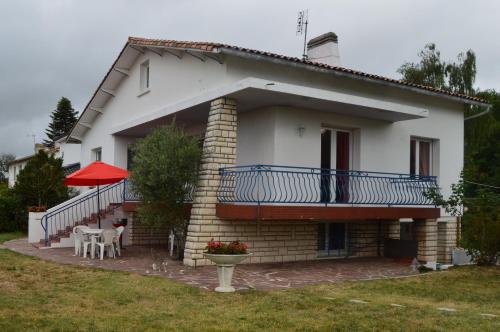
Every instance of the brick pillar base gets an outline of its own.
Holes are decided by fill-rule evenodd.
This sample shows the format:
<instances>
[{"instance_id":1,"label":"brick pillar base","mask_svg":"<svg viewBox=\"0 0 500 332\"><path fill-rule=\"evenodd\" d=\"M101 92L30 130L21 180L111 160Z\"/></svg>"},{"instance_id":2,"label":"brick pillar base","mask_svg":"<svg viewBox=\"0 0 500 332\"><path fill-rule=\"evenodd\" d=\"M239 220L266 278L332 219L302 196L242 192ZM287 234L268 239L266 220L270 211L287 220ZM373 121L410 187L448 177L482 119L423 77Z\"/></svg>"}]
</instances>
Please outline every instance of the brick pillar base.
<instances>
[{"instance_id":1,"label":"brick pillar base","mask_svg":"<svg viewBox=\"0 0 500 332\"><path fill-rule=\"evenodd\" d=\"M424 262L437 262L437 223L436 219L427 219L423 220L414 220L414 231L415 237L418 242L417 260Z\"/></svg>"},{"instance_id":2,"label":"brick pillar base","mask_svg":"<svg viewBox=\"0 0 500 332\"><path fill-rule=\"evenodd\" d=\"M216 195L220 180L218 171L220 167L227 167L234 166L236 161L237 123L236 102L228 98L220 98L211 102L200 167L198 184L194 194L184 256L184 264L191 266L208 265L209 261L203 258L202 254L208 241L212 239L219 240L219 227L225 223L216 217Z\"/></svg>"}]
</instances>

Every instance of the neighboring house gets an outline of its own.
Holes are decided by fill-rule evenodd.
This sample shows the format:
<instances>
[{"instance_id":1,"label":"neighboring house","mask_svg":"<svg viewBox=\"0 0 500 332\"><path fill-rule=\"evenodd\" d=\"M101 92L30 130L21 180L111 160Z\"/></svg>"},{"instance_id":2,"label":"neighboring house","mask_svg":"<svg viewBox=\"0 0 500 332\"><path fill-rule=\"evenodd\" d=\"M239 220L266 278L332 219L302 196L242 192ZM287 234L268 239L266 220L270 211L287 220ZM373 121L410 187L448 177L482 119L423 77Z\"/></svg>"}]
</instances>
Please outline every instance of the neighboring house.
<instances>
[{"instance_id":1,"label":"neighboring house","mask_svg":"<svg viewBox=\"0 0 500 332\"><path fill-rule=\"evenodd\" d=\"M20 158L14 160L8 164L8 186L12 188L15 184L18 176L20 172L33 157L41 150L54 155L55 157L63 159L63 167L66 174L70 174L80 168L80 159L81 147L79 143L72 140L68 141L66 135L55 142L54 147L49 148L39 143L35 144L35 149L34 147L35 154Z\"/></svg>"},{"instance_id":2,"label":"neighboring house","mask_svg":"<svg viewBox=\"0 0 500 332\"><path fill-rule=\"evenodd\" d=\"M202 255L206 242L212 239L224 241L240 240L248 243L253 255L249 263L309 260L330 257L395 256L416 256L422 261L450 262L450 249L455 246L457 220L434 206L422 193L437 184L446 196L450 193L450 185L458 181L463 161L464 105L489 106L480 99L352 70L340 66L337 36L329 32L308 42L308 60L216 43L130 38L91 98L68 138L80 141L82 167L97 159L126 169L131 163L130 145L150 132L153 128L170 123L173 119L189 133L204 138L204 152L200 169L200 180L194 193L184 263L193 266L208 264ZM123 204L122 215L129 219L128 243L142 243L133 204ZM59 241L57 219L60 213L52 209L42 221L49 241L53 246ZM125 190L124 199L104 198L103 210L109 203L121 203L132 198L126 188L114 186L108 192ZM85 213L64 224L71 227L85 218L93 219ZM83 201L95 199L93 192L78 198ZM75 205L73 201L56 208L60 211Z\"/></svg>"}]
</instances>

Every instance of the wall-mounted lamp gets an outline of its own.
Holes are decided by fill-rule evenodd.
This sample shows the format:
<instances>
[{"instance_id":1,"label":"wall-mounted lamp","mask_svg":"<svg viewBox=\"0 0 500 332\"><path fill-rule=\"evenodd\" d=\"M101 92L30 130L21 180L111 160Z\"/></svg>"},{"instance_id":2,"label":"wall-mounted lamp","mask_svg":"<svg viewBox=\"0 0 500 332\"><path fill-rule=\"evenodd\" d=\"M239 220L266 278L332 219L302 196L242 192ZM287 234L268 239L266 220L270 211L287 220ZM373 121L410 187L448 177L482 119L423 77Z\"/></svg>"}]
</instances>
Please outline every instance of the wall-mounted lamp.
<instances>
[{"instance_id":1,"label":"wall-mounted lamp","mask_svg":"<svg viewBox=\"0 0 500 332\"><path fill-rule=\"evenodd\" d=\"M306 129L303 125L299 125L297 128L297 130L299 137L302 137Z\"/></svg>"}]
</instances>

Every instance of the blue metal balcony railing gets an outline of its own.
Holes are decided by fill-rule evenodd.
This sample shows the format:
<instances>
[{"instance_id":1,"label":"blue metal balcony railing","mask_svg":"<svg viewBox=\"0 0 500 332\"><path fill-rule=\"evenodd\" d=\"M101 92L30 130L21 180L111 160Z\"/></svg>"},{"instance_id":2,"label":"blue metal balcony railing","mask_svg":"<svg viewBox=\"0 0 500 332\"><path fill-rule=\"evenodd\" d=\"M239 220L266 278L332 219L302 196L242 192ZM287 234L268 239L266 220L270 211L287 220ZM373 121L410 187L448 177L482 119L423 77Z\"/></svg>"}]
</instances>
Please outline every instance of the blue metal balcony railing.
<instances>
[{"instance_id":1,"label":"blue metal balcony railing","mask_svg":"<svg viewBox=\"0 0 500 332\"><path fill-rule=\"evenodd\" d=\"M131 183L127 180L126 185L124 188L124 201L134 202L134 201L138 202L142 201L142 197L135 191ZM186 185L185 188L187 189L186 194L184 198L184 202L188 203L192 202L195 189L195 186L190 185Z\"/></svg>"},{"instance_id":2,"label":"blue metal balcony railing","mask_svg":"<svg viewBox=\"0 0 500 332\"><path fill-rule=\"evenodd\" d=\"M263 165L251 165L219 169L221 180L217 195L219 202L224 203L255 203L259 204L274 203L341 204L394 205L433 205L433 202L423 194L431 188L437 188L437 178L433 176L422 176L405 174L358 171L344 171L331 169Z\"/></svg>"}]
</instances>

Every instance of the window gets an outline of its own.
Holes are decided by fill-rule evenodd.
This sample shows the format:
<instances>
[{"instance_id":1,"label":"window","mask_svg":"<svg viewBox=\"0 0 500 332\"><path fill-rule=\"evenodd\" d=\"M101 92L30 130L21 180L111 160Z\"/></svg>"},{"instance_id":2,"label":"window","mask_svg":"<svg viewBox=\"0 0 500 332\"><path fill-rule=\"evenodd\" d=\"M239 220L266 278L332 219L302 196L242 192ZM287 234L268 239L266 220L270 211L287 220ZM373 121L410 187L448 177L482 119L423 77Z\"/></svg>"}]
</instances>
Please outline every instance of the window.
<instances>
[{"instance_id":1,"label":"window","mask_svg":"<svg viewBox=\"0 0 500 332\"><path fill-rule=\"evenodd\" d=\"M140 71L140 88L141 92L143 92L149 90L150 84L150 76L149 59L141 64Z\"/></svg>"},{"instance_id":2,"label":"window","mask_svg":"<svg viewBox=\"0 0 500 332\"><path fill-rule=\"evenodd\" d=\"M427 176L432 175L433 163L433 141L426 139L412 138L410 142L410 175L418 175Z\"/></svg>"},{"instance_id":3,"label":"window","mask_svg":"<svg viewBox=\"0 0 500 332\"><path fill-rule=\"evenodd\" d=\"M92 152L93 156L92 156L94 161L101 161L102 159L102 148L95 148L97 149L93 149Z\"/></svg>"}]
</instances>

